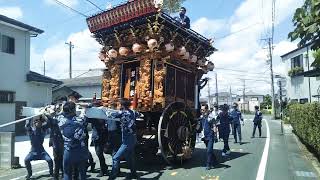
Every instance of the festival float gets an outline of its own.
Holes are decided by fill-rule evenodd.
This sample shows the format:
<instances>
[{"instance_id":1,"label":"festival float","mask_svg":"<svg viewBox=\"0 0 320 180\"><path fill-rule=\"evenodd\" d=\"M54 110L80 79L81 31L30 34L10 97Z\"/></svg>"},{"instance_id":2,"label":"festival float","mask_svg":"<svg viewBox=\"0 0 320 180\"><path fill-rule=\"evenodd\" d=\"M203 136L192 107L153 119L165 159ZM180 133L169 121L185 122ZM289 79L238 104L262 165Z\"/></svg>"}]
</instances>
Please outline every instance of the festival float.
<instances>
[{"instance_id":1,"label":"festival float","mask_svg":"<svg viewBox=\"0 0 320 180\"><path fill-rule=\"evenodd\" d=\"M214 69L214 64L206 59L216 51L209 39L192 30L182 27L180 23L169 15L162 11L162 6L161 2L150 0L135 0L124 3L100 13L87 18L88 28L95 38L103 47L100 52L99 59L105 63L106 69L103 74L101 106L108 108L119 108L119 100L126 97L132 101L131 108L143 114L143 118L137 120L137 134L139 142L144 142L143 138L148 135L148 139L154 139L158 144L150 151L155 153L160 152L166 162L170 163L176 160L183 160L191 158L195 147L197 120L196 116L199 109L199 82L203 75Z\"/></svg>"}]
</instances>

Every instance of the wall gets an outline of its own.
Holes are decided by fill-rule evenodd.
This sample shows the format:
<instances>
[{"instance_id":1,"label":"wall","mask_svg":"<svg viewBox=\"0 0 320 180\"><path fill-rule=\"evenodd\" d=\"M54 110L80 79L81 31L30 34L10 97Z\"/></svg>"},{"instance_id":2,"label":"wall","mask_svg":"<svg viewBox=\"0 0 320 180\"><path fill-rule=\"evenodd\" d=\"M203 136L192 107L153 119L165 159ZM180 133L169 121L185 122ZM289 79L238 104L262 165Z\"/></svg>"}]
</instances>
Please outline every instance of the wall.
<instances>
[{"instance_id":1,"label":"wall","mask_svg":"<svg viewBox=\"0 0 320 180\"><path fill-rule=\"evenodd\" d=\"M312 55L312 51L306 47L305 47L284 57L283 58L283 62L285 63L286 67L286 79L287 81L286 86L287 94L287 98L300 100L301 99L306 98L310 99L310 96L309 89L311 90L311 101L317 101L318 99L312 96L318 94L317 91L320 85L320 78L299 76L291 77L288 76L287 73L291 68L291 58L292 58L301 54L303 54L303 65L304 71L307 71L313 69L310 66L314 60L313 56ZM310 89L309 86L309 78L310 80ZM306 56L309 60L309 65L308 62Z\"/></svg>"},{"instance_id":2,"label":"wall","mask_svg":"<svg viewBox=\"0 0 320 180\"><path fill-rule=\"evenodd\" d=\"M15 103L9 103L11 104L5 103L6 104L0 103L0 124L4 124L10 122L12 122L15 118ZM15 129L14 125L10 125L12 126L3 127L5 128L0 128L0 132L2 131L7 132L14 131Z\"/></svg>"},{"instance_id":3,"label":"wall","mask_svg":"<svg viewBox=\"0 0 320 180\"><path fill-rule=\"evenodd\" d=\"M26 101L27 97L28 87L26 83L25 84L26 79L26 75L29 71L30 67L30 37L29 33L19 30L0 24L0 33L11 37L15 38L15 54L10 54L4 53L0 51L0 77L7 77L5 78L0 78L0 90L7 90L16 92L16 101Z\"/></svg>"},{"instance_id":4,"label":"wall","mask_svg":"<svg viewBox=\"0 0 320 180\"><path fill-rule=\"evenodd\" d=\"M29 70L30 66L30 38L29 33L19 30L0 24L0 34L9 36L15 38L15 54L11 54L3 53L0 49L0 90L6 90L15 92L15 101L27 101L27 96L28 88L26 82L25 84L26 78L26 74ZM14 103L10 104L0 104L0 124L10 122L15 120L15 104ZM14 131L14 126L10 126L0 130L3 131Z\"/></svg>"},{"instance_id":5,"label":"wall","mask_svg":"<svg viewBox=\"0 0 320 180\"><path fill-rule=\"evenodd\" d=\"M29 85L28 102L28 106L35 107L42 107L52 103L52 99L52 86L53 85L49 84L34 82L29 82L28 85Z\"/></svg>"},{"instance_id":6,"label":"wall","mask_svg":"<svg viewBox=\"0 0 320 180\"><path fill-rule=\"evenodd\" d=\"M2 24L0 24L0 34L6 35L15 38L15 54L2 53L0 49L0 90L4 90L11 91L15 92L15 101L20 101L27 102L27 106L32 106L37 107L42 106L51 102L52 97L52 93L51 84L26 82L26 75L30 70L30 36L29 32L22 31ZM0 104L0 124L13 121L15 120L15 104L14 103L10 104ZM5 131L13 131L16 129L12 126L4 128ZM4 129L0 129L1 132Z\"/></svg>"}]
</instances>

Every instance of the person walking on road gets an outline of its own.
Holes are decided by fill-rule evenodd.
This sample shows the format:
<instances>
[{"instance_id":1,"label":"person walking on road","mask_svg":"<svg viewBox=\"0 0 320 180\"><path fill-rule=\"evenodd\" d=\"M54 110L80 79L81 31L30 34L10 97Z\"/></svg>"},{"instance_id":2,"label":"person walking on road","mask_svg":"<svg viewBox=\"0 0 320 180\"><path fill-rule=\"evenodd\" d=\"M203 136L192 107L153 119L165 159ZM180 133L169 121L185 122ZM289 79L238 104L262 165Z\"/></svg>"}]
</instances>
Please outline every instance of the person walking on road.
<instances>
[{"instance_id":1,"label":"person walking on road","mask_svg":"<svg viewBox=\"0 0 320 180\"><path fill-rule=\"evenodd\" d=\"M234 141L235 139L234 143L237 143L237 141L239 137L239 141L240 145L242 144L241 127L241 122L240 122L241 120L243 125L244 123L243 118L241 113L238 108L238 104L237 103L233 103L233 108L231 112L230 111L230 115L232 118L233 129ZM238 138L237 137L238 135Z\"/></svg>"},{"instance_id":2,"label":"person walking on road","mask_svg":"<svg viewBox=\"0 0 320 180\"><path fill-rule=\"evenodd\" d=\"M259 109L259 106L255 106L255 115L253 121L254 125L253 129L252 138L256 137L255 136L255 132L257 127L258 127L259 133L259 137L261 137L261 133L262 121L262 113Z\"/></svg>"},{"instance_id":3,"label":"person walking on road","mask_svg":"<svg viewBox=\"0 0 320 180\"><path fill-rule=\"evenodd\" d=\"M47 121L47 123L43 125L43 121L44 122L46 118L44 115L37 119L27 120L25 126L26 131L30 138L31 146L31 150L24 160L27 171L28 175L27 173L26 179L28 180L32 177L32 172L31 161L42 160L43 160L47 161L49 168L49 172L52 177L53 175L53 162L51 158L47 152L45 150L43 146L44 139L46 135L47 129L49 128L49 124Z\"/></svg>"},{"instance_id":4,"label":"person walking on road","mask_svg":"<svg viewBox=\"0 0 320 180\"><path fill-rule=\"evenodd\" d=\"M139 114L129 109L131 103L127 98L126 100L125 98L121 100L121 108L120 112L112 113L112 117L116 118L120 118L121 125L122 139L122 143L120 147L116 153L112 158L112 171L110 176L109 179L114 180L118 176L120 167L120 161L123 157L127 160L131 172L130 175L126 178L131 179L137 179L138 177L135 167L135 154L134 149L137 142L136 135L136 128L135 121Z\"/></svg>"},{"instance_id":5,"label":"person walking on road","mask_svg":"<svg viewBox=\"0 0 320 180\"><path fill-rule=\"evenodd\" d=\"M211 113L209 114L209 118L210 118L214 120L215 127L214 125L214 130L215 142L219 142L217 141L222 138L219 137L221 136L219 131L219 127L220 123L217 119L217 117L219 113L220 112L217 104L215 104L213 109Z\"/></svg>"},{"instance_id":6,"label":"person walking on road","mask_svg":"<svg viewBox=\"0 0 320 180\"><path fill-rule=\"evenodd\" d=\"M217 119L220 123L220 131L222 138L224 142L224 146L222 154L222 156L225 156L230 154L230 148L228 143L230 131L230 125L232 122L232 117L231 117L228 112L229 108L230 107L226 104L225 103L222 107L222 112L220 112L217 118Z\"/></svg>"},{"instance_id":7,"label":"person walking on road","mask_svg":"<svg viewBox=\"0 0 320 180\"><path fill-rule=\"evenodd\" d=\"M207 155L206 170L210 170L211 168L214 164L216 160L215 160L213 152L214 140L214 122L213 124L214 119L209 117L209 113L208 106L209 105L205 104L201 106L201 113L202 115L200 116L202 124L204 134L204 138L203 138L205 145L206 143L207 151Z\"/></svg>"}]
</instances>

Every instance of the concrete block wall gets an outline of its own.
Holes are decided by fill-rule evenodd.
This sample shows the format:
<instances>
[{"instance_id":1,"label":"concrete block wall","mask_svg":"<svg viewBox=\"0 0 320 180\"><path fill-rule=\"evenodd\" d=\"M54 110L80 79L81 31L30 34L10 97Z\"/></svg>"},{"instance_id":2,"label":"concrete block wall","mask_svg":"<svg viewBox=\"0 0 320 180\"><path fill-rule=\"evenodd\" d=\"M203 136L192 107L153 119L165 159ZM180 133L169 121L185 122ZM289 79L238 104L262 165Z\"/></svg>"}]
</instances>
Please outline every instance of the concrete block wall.
<instances>
[{"instance_id":1,"label":"concrete block wall","mask_svg":"<svg viewBox=\"0 0 320 180\"><path fill-rule=\"evenodd\" d=\"M0 132L0 168L2 168L7 169L12 167L14 158L14 152L15 134L12 132Z\"/></svg>"}]
</instances>

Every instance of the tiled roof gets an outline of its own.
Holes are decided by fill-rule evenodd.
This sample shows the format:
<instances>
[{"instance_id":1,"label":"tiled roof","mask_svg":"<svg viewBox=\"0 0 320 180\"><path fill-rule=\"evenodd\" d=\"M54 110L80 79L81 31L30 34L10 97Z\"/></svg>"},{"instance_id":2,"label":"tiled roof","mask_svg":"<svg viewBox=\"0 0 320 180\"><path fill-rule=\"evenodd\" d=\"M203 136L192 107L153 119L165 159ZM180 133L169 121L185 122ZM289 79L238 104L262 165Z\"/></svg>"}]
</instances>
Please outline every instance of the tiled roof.
<instances>
[{"instance_id":1,"label":"tiled roof","mask_svg":"<svg viewBox=\"0 0 320 180\"><path fill-rule=\"evenodd\" d=\"M48 77L32 71L31 71L27 74L27 78L26 76L28 82L40 82L52 84L56 84L57 85L62 84L62 82L52 78Z\"/></svg>"},{"instance_id":2,"label":"tiled roof","mask_svg":"<svg viewBox=\"0 0 320 180\"><path fill-rule=\"evenodd\" d=\"M61 81L63 82L63 86L71 87L88 86L101 85L102 83L102 76L93 76L89 77L74 78L70 79L62 79Z\"/></svg>"}]
</instances>

